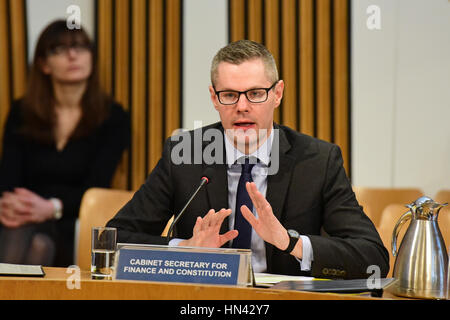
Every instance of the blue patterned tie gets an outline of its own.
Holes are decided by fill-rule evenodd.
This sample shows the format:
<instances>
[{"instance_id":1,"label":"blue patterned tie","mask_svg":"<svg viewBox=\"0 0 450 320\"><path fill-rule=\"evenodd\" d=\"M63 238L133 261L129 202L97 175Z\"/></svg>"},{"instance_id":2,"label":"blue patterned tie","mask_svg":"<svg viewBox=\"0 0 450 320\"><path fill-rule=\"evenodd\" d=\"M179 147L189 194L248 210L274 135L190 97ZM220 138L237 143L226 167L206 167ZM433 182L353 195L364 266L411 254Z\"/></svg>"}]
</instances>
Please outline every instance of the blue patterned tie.
<instances>
[{"instance_id":1,"label":"blue patterned tie","mask_svg":"<svg viewBox=\"0 0 450 320\"><path fill-rule=\"evenodd\" d=\"M251 244L251 239L252 227L243 216L240 209L242 205L246 205L251 212L253 209L253 205L245 186L246 182L252 182L251 170L255 164L249 164L249 158L245 158L245 162L242 166L242 170L238 185L236 199L235 222L234 228L239 232L238 237L233 240L232 247L235 248L244 248L249 249Z\"/></svg>"}]
</instances>

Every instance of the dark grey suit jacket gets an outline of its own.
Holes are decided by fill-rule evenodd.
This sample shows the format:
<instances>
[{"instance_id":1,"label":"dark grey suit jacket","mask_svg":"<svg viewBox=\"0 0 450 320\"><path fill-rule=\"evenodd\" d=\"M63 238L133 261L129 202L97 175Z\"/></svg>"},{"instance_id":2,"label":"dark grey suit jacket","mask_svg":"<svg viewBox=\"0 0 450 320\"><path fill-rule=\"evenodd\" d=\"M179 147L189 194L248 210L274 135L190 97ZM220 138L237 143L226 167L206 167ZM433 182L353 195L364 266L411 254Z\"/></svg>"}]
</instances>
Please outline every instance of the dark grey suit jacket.
<instances>
[{"instance_id":1,"label":"dark grey suit jacket","mask_svg":"<svg viewBox=\"0 0 450 320\"><path fill-rule=\"evenodd\" d=\"M271 205L275 215L286 229L294 229L310 238L314 257L311 272L301 272L298 261L292 256L282 252L266 242L267 272L280 274L309 275L316 277L368 278L367 267L371 265L379 265L382 277L387 275L389 268L389 256L373 224L358 204L343 166L342 156L338 146L294 131L284 126L274 124L276 134L272 151L279 149L279 168L276 174L268 176L267 199ZM227 167L220 153L225 154L223 140L223 126L219 123L182 134L183 140L176 141L166 140L162 157L145 182L130 200L107 225L118 228L118 242L162 244L167 244L166 239L159 236L172 215L180 211L193 193L207 167L212 167L211 181L200 191L176 226L175 237L187 239L191 237L194 224L197 216L203 216L212 208L216 210L228 207L228 198ZM209 146L209 152L213 144L224 148L216 155L223 160L212 164L194 164L195 154ZM191 164L174 164L171 160L171 154L175 149L180 156L178 142L192 147L189 153L182 155L191 160ZM192 138L209 129L221 130L220 141L211 140L195 145ZM224 221L221 232L228 231L228 221Z\"/></svg>"}]
</instances>

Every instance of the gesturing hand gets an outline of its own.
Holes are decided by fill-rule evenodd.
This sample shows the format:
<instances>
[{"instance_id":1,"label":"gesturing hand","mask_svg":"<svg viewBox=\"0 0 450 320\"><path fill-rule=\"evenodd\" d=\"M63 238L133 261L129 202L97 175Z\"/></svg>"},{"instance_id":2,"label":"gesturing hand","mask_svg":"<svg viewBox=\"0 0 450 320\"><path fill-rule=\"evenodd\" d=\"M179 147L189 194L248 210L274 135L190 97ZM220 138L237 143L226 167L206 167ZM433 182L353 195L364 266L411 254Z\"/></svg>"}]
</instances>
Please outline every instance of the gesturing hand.
<instances>
[{"instance_id":1,"label":"gesturing hand","mask_svg":"<svg viewBox=\"0 0 450 320\"><path fill-rule=\"evenodd\" d=\"M286 230L275 216L273 213L272 207L262 194L258 190L254 182L247 182L246 187L247 191L258 214L258 218L244 205L240 208L243 216L250 224L258 235L265 241L273 245L282 250L286 249L289 243L289 237Z\"/></svg>"},{"instance_id":2,"label":"gesturing hand","mask_svg":"<svg viewBox=\"0 0 450 320\"><path fill-rule=\"evenodd\" d=\"M220 247L229 241L237 237L239 231L235 230L229 231L222 235L220 235L220 228L225 218L231 214L232 210L230 209L222 209L216 213L214 209L211 209L203 218L197 217L196 223L193 229L193 235L190 239L181 241L178 245L182 246L205 247L211 247L216 248Z\"/></svg>"}]
</instances>

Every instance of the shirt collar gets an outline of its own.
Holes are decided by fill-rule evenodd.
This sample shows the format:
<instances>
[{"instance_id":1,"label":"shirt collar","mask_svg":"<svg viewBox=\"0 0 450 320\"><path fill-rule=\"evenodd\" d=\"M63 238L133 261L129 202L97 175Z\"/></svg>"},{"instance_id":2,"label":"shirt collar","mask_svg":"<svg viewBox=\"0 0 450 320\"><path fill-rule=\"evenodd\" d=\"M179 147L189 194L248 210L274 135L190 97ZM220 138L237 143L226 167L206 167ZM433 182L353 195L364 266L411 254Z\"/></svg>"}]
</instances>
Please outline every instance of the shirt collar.
<instances>
[{"instance_id":1,"label":"shirt collar","mask_svg":"<svg viewBox=\"0 0 450 320\"><path fill-rule=\"evenodd\" d=\"M246 155L239 150L235 148L233 143L229 139L225 133L225 147L227 164L230 168L234 163L235 164L238 159L242 157L255 157L262 163L267 166L269 165L270 159L271 148L274 136L274 130L272 126L270 135L259 148L252 153L253 154Z\"/></svg>"}]
</instances>

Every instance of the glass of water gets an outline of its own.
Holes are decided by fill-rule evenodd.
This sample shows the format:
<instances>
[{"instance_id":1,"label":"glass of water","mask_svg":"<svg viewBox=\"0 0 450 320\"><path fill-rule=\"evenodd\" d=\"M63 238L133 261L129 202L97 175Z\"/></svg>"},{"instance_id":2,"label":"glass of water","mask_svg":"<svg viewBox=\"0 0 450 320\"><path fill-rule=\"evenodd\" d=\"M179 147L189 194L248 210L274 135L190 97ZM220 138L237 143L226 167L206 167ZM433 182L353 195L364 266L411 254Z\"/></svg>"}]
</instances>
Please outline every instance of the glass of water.
<instances>
[{"instance_id":1,"label":"glass of water","mask_svg":"<svg viewBox=\"0 0 450 320\"><path fill-rule=\"evenodd\" d=\"M114 268L114 262L116 247L117 232L116 228L106 227L92 227L91 258L91 279L112 279Z\"/></svg>"}]
</instances>

